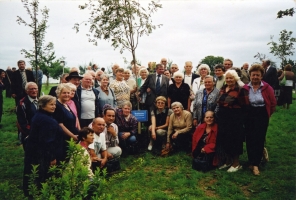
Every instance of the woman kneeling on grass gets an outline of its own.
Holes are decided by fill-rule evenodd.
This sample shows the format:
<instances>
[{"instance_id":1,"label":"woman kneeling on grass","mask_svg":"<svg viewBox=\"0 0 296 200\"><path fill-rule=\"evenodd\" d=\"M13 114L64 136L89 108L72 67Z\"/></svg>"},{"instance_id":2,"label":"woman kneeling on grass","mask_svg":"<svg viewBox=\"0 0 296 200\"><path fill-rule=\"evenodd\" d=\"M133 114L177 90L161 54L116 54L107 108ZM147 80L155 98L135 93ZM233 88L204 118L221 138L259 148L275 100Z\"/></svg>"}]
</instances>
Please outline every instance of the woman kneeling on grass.
<instances>
[{"instance_id":1,"label":"woman kneeling on grass","mask_svg":"<svg viewBox=\"0 0 296 200\"><path fill-rule=\"evenodd\" d=\"M166 105L165 105L167 101L165 97L164 96L160 96L156 98L155 104L156 105L151 107L151 123L152 123L149 127L149 133L151 133L150 144L149 142L148 151L152 150L152 147L156 149L160 149L164 148L162 147L165 143L166 136L169 123L169 118L172 113L172 110L166 107Z\"/></svg>"},{"instance_id":2,"label":"woman kneeling on grass","mask_svg":"<svg viewBox=\"0 0 296 200\"><path fill-rule=\"evenodd\" d=\"M169 125L167 137L167 142L166 147L162 152L163 156L168 154L172 148L175 150L181 150L190 151L190 147L189 143L192 137L191 131L192 127L192 116L190 112L185 110L180 102L173 102L171 106L174 113L170 115Z\"/></svg>"},{"instance_id":3,"label":"woman kneeling on grass","mask_svg":"<svg viewBox=\"0 0 296 200\"><path fill-rule=\"evenodd\" d=\"M264 147L265 138L269 122L269 118L275 110L276 106L276 101L272 87L262 80L264 72L264 68L260 65L256 64L251 67L249 71L250 75L251 82L243 87L243 91L246 98L249 102L248 104L250 105L245 119L246 139L246 144L249 162L250 166L249 167L252 171L254 175L258 176L260 173L258 168L261 161L263 151Z\"/></svg>"},{"instance_id":4,"label":"woman kneeling on grass","mask_svg":"<svg viewBox=\"0 0 296 200\"><path fill-rule=\"evenodd\" d=\"M192 140L192 154L194 158L198 157L198 156L207 154L209 157L209 163L210 163L214 166L216 166L218 162L214 161L217 132L217 124L215 123L214 116L214 112L212 111L206 111L204 119L204 123L203 123L197 127L194 133Z\"/></svg>"}]
</instances>

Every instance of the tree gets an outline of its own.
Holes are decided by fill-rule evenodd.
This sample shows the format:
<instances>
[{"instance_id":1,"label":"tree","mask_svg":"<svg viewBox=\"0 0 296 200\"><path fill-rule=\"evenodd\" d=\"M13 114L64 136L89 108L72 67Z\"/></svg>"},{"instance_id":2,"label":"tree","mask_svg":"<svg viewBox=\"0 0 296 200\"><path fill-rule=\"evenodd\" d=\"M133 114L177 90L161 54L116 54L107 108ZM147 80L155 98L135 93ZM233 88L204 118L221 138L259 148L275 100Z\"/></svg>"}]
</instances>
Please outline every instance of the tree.
<instances>
[{"instance_id":1,"label":"tree","mask_svg":"<svg viewBox=\"0 0 296 200\"><path fill-rule=\"evenodd\" d=\"M136 49L138 46L139 37L151 34L154 29L162 25L152 25L151 15L159 9L157 8L162 8L162 5L152 1L149 3L147 8L142 7L137 1L133 0L89 0L89 3L84 4L79 6L80 9L84 9L88 8L90 11L90 17L87 22L82 22L90 26L89 31L91 33L86 35L89 37L89 42L91 42L95 45L98 45L98 39L111 40L113 48L120 48L120 53L127 49L132 53L132 60L136 62ZM78 33L80 24L76 23L74 26L74 28Z\"/></svg>"},{"instance_id":2,"label":"tree","mask_svg":"<svg viewBox=\"0 0 296 200\"><path fill-rule=\"evenodd\" d=\"M43 72L43 74L47 76L47 86L49 81L49 72L48 67L53 66L53 62L56 66L60 59L56 59L54 48L54 44L51 42L45 45L45 34L48 27L47 23L49 16L49 9L45 7L44 9L39 9L39 0L34 0L29 3L29 0L21 0L30 17L31 21L30 23L25 20L19 16L17 16L17 24L23 24L30 27L31 29L30 35L32 35L34 43L34 50L29 50L21 49L21 53L25 55L25 58L28 58L31 65L35 70L37 75L37 67L38 65ZM42 17L40 20L36 17L41 13ZM38 82L38 76L36 76L36 82Z\"/></svg>"},{"instance_id":3,"label":"tree","mask_svg":"<svg viewBox=\"0 0 296 200\"><path fill-rule=\"evenodd\" d=\"M224 58L219 56L216 57L211 55L209 56L207 56L200 61L200 63L209 65L209 66L212 72L213 70L214 72L214 66L218 64L222 64L224 60Z\"/></svg>"},{"instance_id":4,"label":"tree","mask_svg":"<svg viewBox=\"0 0 296 200\"><path fill-rule=\"evenodd\" d=\"M294 53L294 43L296 42L296 38L292 37L292 31L282 30L280 33L279 43L273 41L273 36L271 36L271 42L270 42L266 45L270 45L270 53L272 53L272 54L280 59L281 59L281 64L282 68L285 62L288 56L292 56Z\"/></svg>"},{"instance_id":5,"label":"tree","mask_svg":"<svg viewBox=\"0 0 296 200\"><path fill-rule=\"evenodd\" d=\"M291 9L281 10L277 13L277 18L282 18L284 16L289 16L293 17L293 16L295 12L296 8L289 8Z\"/></svg>"},{"instance_id":6,"label":"tree","mask_svg":"<svg viewBox=\"0 0 296 200\"><path fill-rule=\"evenodd\" d=\"M268 59L270 62L270 66L276 68L277 68L276 63L270 59L266 57L268 56L264 55L266 54L260 53L259 52L253 57L259 60L260 62L257 63L256 61L256 64L262 64L262 61Z\"/></svg>"}]
</instances>

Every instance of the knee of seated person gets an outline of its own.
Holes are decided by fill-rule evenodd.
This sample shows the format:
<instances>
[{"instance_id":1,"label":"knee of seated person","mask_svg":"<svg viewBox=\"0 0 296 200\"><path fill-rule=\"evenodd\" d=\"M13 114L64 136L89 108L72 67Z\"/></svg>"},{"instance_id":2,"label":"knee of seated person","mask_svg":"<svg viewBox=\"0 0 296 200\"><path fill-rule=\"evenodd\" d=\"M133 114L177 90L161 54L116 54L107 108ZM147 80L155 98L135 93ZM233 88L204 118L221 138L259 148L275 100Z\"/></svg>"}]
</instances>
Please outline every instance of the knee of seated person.
<instances>
[{"instance_id":1,"label":"knee of seated person","mask_svg":"<svg viewBox=\"0 0 296 200\"><path fill-rule=\"evenodd\" d=\"M115 150L115 153L113 155L114 158L116 158L120 157L122 153L122 150L118 145Z\"/></svg>"},{"instance_id":2,"label":"knee of seated person","mask_svg":"<svg viewBox=\"0 0 296 200\"><path fill-rule=\"evenodd\" d=\"M128 138L128 142L131 144L135 143L137 141L135 136L133 135Z\"/></svg>"},{"instance_id":3,"label":"knee of seated person","mask_svg":"<svg viewBox=\"0 0 296 200\"><path fill-rule=\"evenodd\" d=\"M158 129L157 131L156 129L156 134L160 136L165 136L167 132L167 131L163 129Z\"/></svg>"}]
</instances>

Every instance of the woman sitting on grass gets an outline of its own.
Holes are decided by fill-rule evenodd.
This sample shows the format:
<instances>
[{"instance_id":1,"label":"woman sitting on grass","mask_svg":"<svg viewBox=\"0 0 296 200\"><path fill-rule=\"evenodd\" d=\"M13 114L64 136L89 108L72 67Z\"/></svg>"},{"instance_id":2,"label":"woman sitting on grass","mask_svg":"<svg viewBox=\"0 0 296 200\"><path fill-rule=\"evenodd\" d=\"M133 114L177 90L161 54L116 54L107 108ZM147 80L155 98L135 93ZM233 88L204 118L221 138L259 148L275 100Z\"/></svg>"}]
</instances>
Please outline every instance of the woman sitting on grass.
<instances>
[{"instance_id":1,"label":"woman sitting on grass","mask_svg":"<svg viewBox=\"0 0 296 200\"><path fill-rule=\"evenodd\" d=\"M151 107L151 123L152 123L149 127L149 132L151 135L150 142L148 148L149 152L154 147L157 149L162 149L163 144L165 144L165 136L166 136L169 123L169 118L172 113L172 110L166 107L166 103L167 101L165 97L161 96L160 96L158 97L157 97L155 102L155 106Z\"/></svg>"},{"instance_id":2,"label":"woman sitting on grass","mask_svg":"<svg viewBox=\"0 0 296 200\"><path fill-rule=\"evenodd\" d=\"M180 102L173 102L171 106L174 113L170 115L169 125L168 129L167 140L166 149L163 150L162 154L163 156L167 154L171 151L172 147L175 150L181 150L190 151L190 147L189 143L192 137L191 131L192 127L192 116L190 112L185 110Z\"/></svg>"},{"instance_id":3,"label":"woman sitting on grass","mask_svg":"<svg viewBox=\"0 0 296 200\"><path fill-rule=\"evenodd\" d=\"M192 141L192 154L194 158L195 158L201 155L207 154L209 158L209 163L212 163L214 167L215 165L216 167L217 163L213 162L215 153L216 142L217 134L217 125L215 122L214 116L214 112L212 111L206 111L204 119L204 123L203 123L197 127L194 133Z\"/></svg>"}]
</instances>

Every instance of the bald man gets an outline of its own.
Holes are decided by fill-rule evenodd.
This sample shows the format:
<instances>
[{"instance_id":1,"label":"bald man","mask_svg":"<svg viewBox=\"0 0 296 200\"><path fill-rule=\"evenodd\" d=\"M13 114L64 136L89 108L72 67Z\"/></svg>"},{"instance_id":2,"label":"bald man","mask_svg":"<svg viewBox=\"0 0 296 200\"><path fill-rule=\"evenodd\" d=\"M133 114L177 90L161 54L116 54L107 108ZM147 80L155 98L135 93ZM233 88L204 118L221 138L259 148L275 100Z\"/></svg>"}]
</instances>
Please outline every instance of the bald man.
<instances>
[{"instance_id":1,"label":"bald man","mask_svg":"<svg viewBox=\"0 0 296 200\"><path fill-rule=\"evenodd\" d=\"M89 145L90 153L93 164L93 166L98 166L102 169L105 165L107 161L107 149L106 145L105 136L104 130L106 126L105 120L103 118L98 117L94 119L93 119L92 123L88 126L93 129L95 133L94 136L94 141L93 143Z\"/></svg>"}]
</instances>

